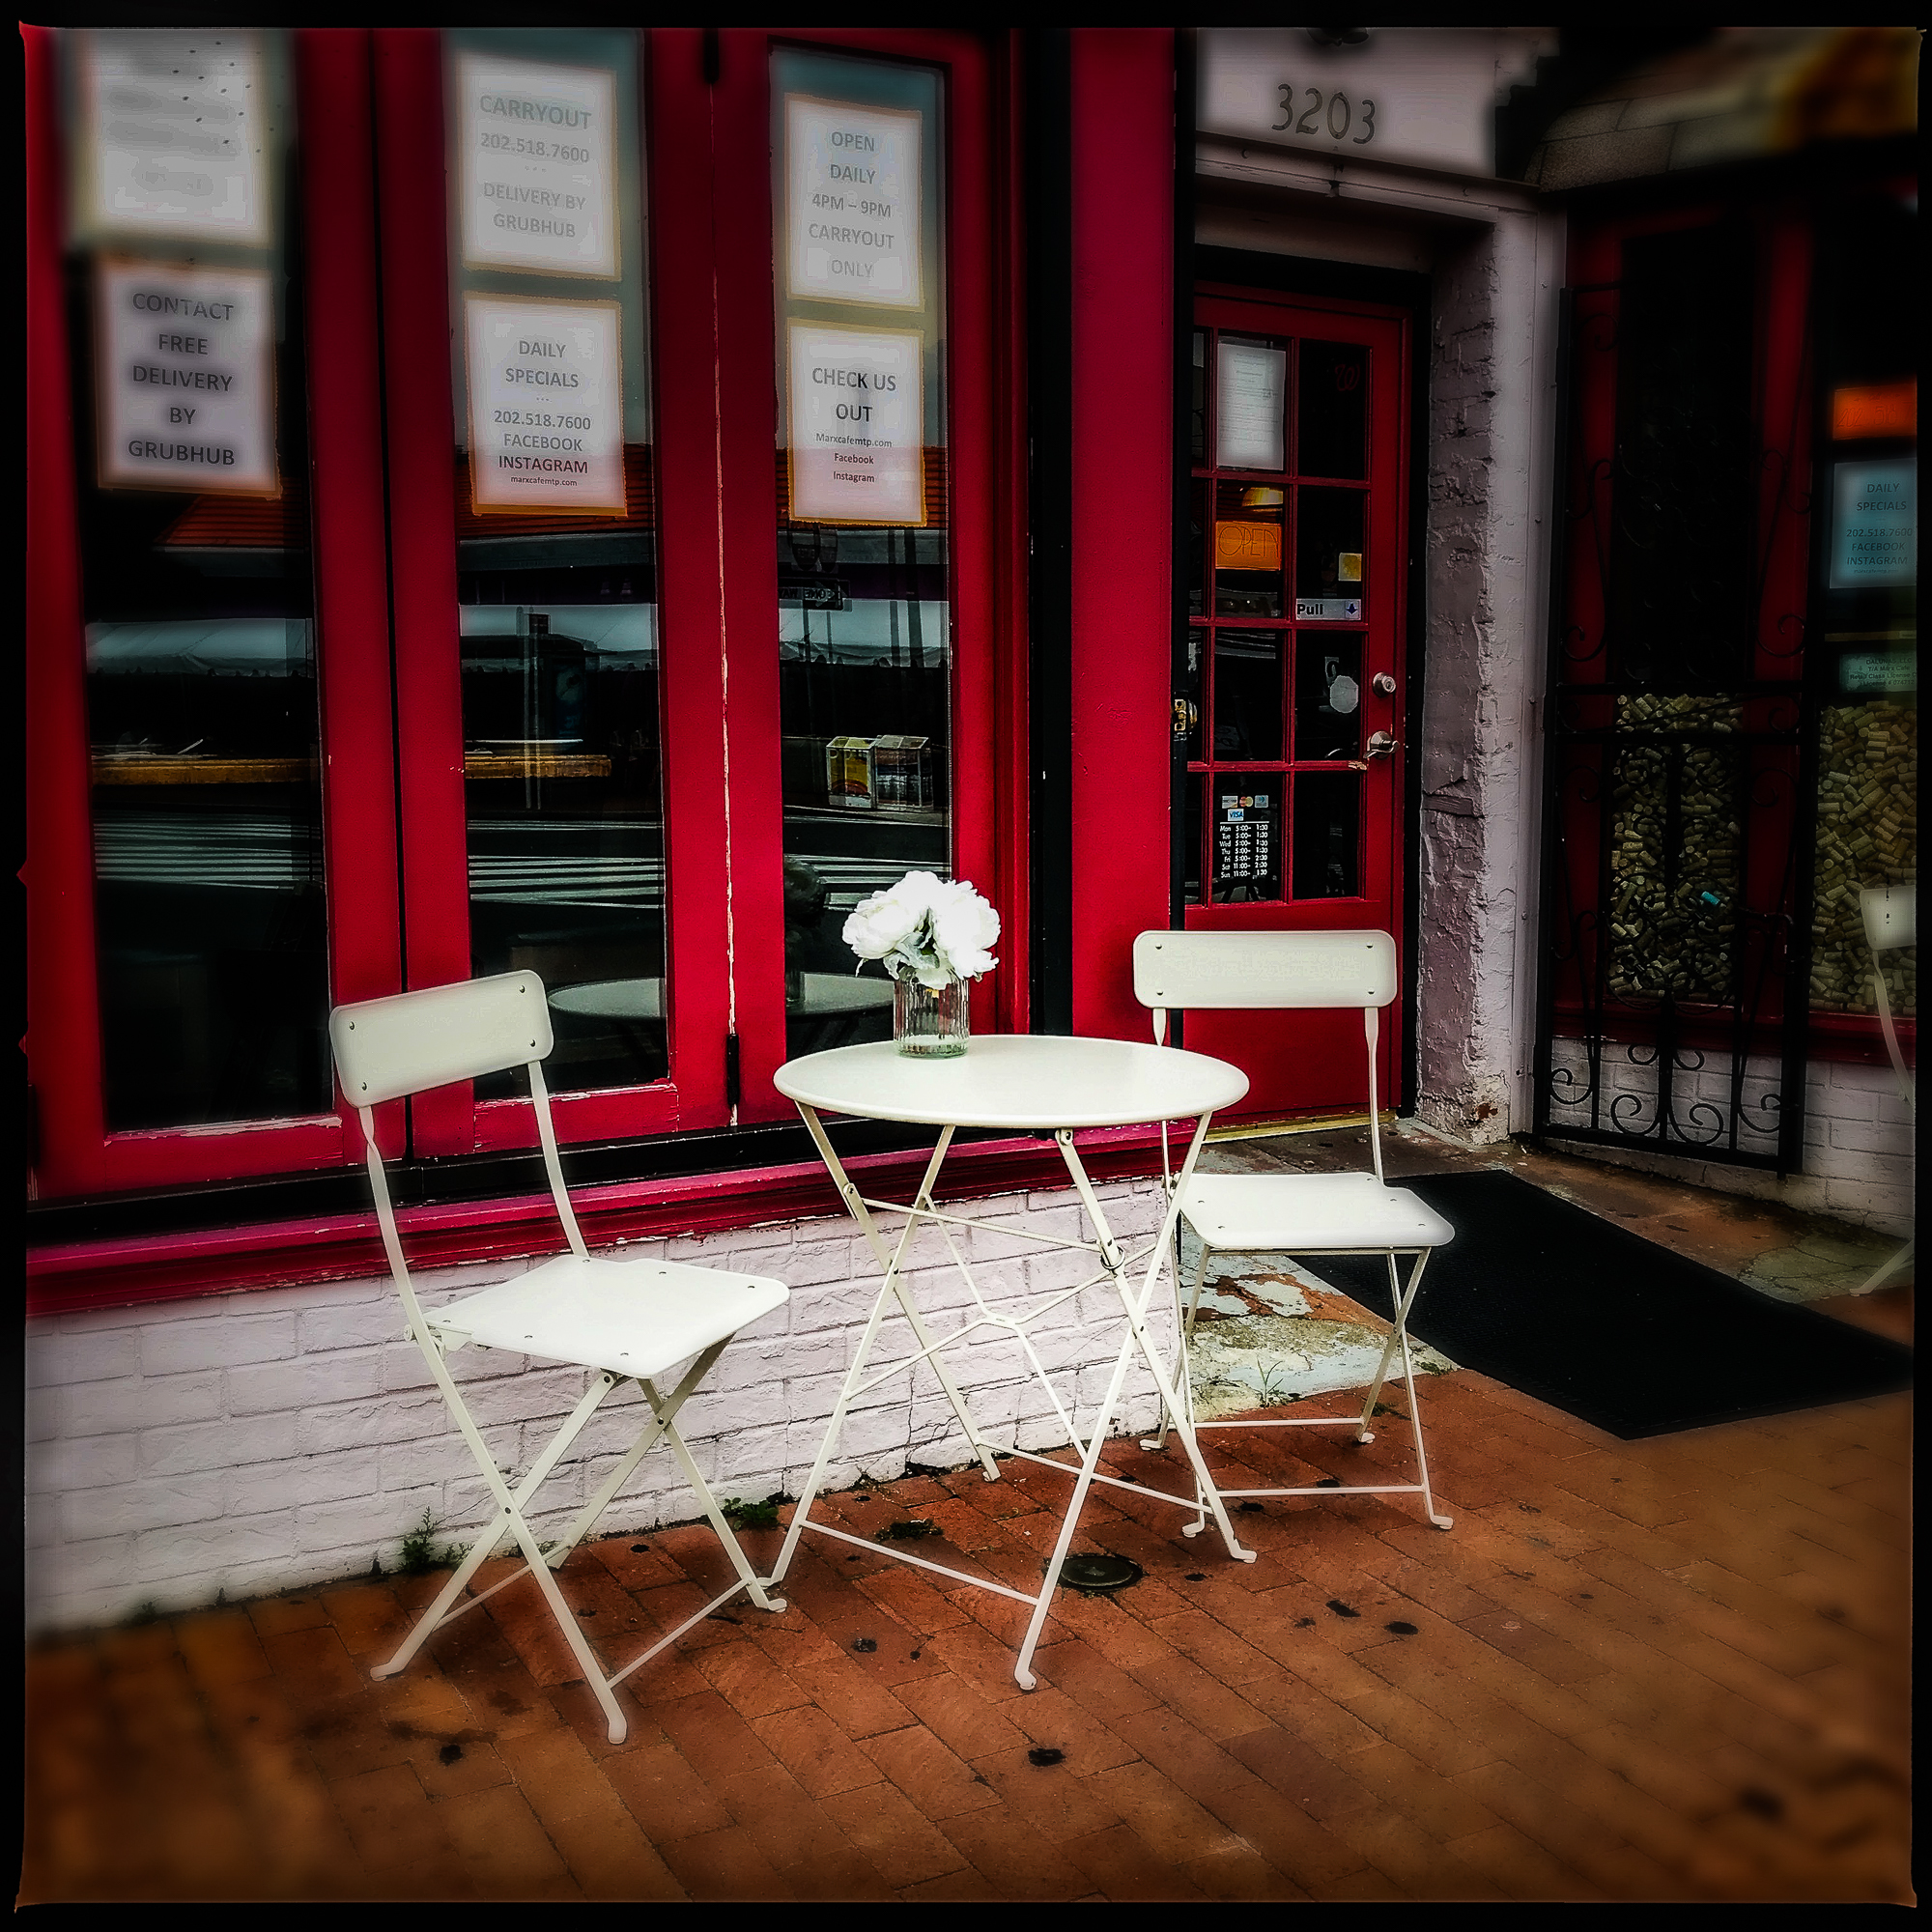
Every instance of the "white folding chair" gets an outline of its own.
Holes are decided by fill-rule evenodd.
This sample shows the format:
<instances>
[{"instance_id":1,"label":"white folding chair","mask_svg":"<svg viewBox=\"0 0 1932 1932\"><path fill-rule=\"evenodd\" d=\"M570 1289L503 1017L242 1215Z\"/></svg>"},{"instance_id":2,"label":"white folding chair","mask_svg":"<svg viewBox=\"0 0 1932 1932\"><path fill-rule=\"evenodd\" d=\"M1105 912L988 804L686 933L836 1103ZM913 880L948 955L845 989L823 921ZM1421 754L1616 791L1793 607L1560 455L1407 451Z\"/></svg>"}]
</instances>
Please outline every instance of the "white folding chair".
<instances>
[{"instance_id":1,"label":"white folding chair","mask_svg":"<svg viewBox=\"0 0 1932 1932\"><path fill-rule=\"evenodd\" d=\"M1395 944L1385 931L1351 930L1321 932L1148 931L1137 936L1133 951L1135 996L1152 1009L1154 1040L1165 1043L1169 1009L1360 1009L1367 1049L1372 1173L1280 1175L1194 1173L1187 1182L1179 1218L1202 1243L1184 1316L1181 1356L1187 1358L1209 1259L1216 1252L1385 1256L1395 1320L1358 1417L1296 1417L1235 1423L1195 1421L1191 1375L1180 1378L1181 1398L1196 1430L1350 1426L1359 1444L1375 1440L1370 1422L1398 1352L1420 1480L1406 1484L1351 1484L1248 1490L1216 1489L1221 1497L1418 1493L1430 1521L1446 1531L1453 1520L1435 1507L1416 1399L1407 1321L1430 1252L1454 1238L1454 1229L1412 1192L1385 1184L1377 1108L1376 1063L1379 1012L1399 992ZM1405 1284L1396 1265L1400 1254L1416 1256ZM1178 1229L1174 1275L1178 1301L1180 1274ZM1166 1416L1158 1435L1147 1447L1164 1444Z\"/></svg>"},{"instance_id":2,"label":"white folding chair","mask_svg":"<svg viewBox=\"0 0 1932 1932\"><path fill-rule=\"evenodd\" d=\"M1860 896L1862 920L1871 954L1875 996L1883 1035L1900 1090L1916 1123L1916 1082L1903 1058L1892 1014L1880 953L1916 945L1916 884L1862 890ZM1854 1293L1869 1293L1913 1263L1916 1236L1877 1269Z\"/></svg>"},{"instance_id":3,"label":"white folding chair","mask_svg":"<svg viewBox=\"0 0 1932 1932\"><path fill-rule=\"evenodd\" d=\"M777 1280L649 1259L613 1259L589 1254L565 1191L541 1062L554 1045L545 989L537 975L522 971L338 1008L330 1017L330 1039L342 1091L360 1116L377 1215L407 1322L497 1506L478 1539L393 1657L371 1672L379 1680L401 1672L429 1636L526 1573L532 1575L607 1718L611 1742L622 1743L628 1724L614 1697L614 1685L743 1589L760 1608L783 1610L783 1600L767 1595L673 1423L736 1330L788 1300L788 1289ZM549 1183L570 1250L511 1279L427 1313L410 1282L371 1111L385 1101L517 1066L526 1067ZM724 1546L738 1580L618 1672L606 1677L553 1575L599 1519L659 1438L668 1443ZM469 1345L583 1366L593 1374L583 1397L513 1491L469 1413L445 1357ZM641 1389L650 1417L632 1446L556 1541L540 1546L526 1514L533 1495L607 1397L629 1379ZM481 1563L508 1535L526 1559L510 1576L452 1610ZM667 1395L658 1386L668 1370L690 1364Z\"/></svg>"}]
</instances>

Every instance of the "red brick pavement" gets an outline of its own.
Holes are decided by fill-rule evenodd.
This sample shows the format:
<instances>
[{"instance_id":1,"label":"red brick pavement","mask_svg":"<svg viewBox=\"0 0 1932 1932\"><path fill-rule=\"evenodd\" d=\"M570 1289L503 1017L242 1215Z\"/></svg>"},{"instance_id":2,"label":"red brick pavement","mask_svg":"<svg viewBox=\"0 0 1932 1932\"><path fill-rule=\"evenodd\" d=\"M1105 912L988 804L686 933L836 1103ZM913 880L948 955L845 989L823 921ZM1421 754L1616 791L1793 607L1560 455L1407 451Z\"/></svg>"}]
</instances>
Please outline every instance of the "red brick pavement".
<instances>
[{"instance_id":1,"label":"red brick pavement","mask_svg":"<svg viewBox=\"0 0 1932 1932\"><path fill-rule=\"evenodd\" d=\"M623 1685L631 1735L617 1748L531 1590L513 1587L431 1643L403 1676L378 1686L367 1675L439 1579L364 1580L42 1646L29 1655L24 1901L235 1898L1909 1900L1909 1398L1896 1397L1626 1444L1465 1371L1424 1384L1432 1458L1455 1529L1436 1533L1402 1498L1275 1501L1239 1518L1260 1561L1232 1566L1211 1535L1181 1537L1182 1513L1111 1492L1094 1501L1079 1541L1141 1562L1145 1580L1114 1597L1061 1596L1025 1694L1010 1674L1021 1605L809 1536L776 1617L736 1602ZM1035 1573L1062 1481L1016 1463L1013 1483L919 1476L832 1500L849 1523L930 1515L943 1532L924 1551L1014 1579ZM708 1530L684 1527L590 1546L560 1576L594 1642L617 1660L724 1575ZM1402 1457L1397 1431L1367 1450L1309 1435L1295 1452L1326 1473ZM1278 1466L1273 1440L1226 1432L1211 1449L1227 1465ZM1118 1472L1179 1488L1178 1461L1114 1443ZM778 1532L748 1539L768 1561Z\"/></svg>"}]
</instances>

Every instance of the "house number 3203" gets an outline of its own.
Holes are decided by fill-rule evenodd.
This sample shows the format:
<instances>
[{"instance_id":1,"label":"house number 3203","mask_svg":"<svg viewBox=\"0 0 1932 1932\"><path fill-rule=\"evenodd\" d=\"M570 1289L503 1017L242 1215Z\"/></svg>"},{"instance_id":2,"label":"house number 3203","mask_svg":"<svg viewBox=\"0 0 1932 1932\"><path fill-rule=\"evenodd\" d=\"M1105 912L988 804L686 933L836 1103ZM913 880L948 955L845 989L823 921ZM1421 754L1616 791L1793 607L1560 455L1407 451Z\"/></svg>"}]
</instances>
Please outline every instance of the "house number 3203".
<instances>
[{"instance_id":1,"label":"house number 3203","mask_svg":"<svg viewBox=\"0 0 1932 1932\"><path fill-rule=\"evenodd\" d=\"M1338 143L1346 140L1355 120L1355 110L1347 95L1339 91L1324 96L1318 88L1305 87L1298 90L1303 98L1303 108L1297 117L1294 100L1297 90L1292 83L1280 83L1277 89L1283 119L1272 125L1271 131L1292 131L1299 135L1320 137L1323 133ZM1377 102L1365 98L1359 104L1361 130L1349 145L1366 145L1375 137Z\"/></svg>"}]
</instances>

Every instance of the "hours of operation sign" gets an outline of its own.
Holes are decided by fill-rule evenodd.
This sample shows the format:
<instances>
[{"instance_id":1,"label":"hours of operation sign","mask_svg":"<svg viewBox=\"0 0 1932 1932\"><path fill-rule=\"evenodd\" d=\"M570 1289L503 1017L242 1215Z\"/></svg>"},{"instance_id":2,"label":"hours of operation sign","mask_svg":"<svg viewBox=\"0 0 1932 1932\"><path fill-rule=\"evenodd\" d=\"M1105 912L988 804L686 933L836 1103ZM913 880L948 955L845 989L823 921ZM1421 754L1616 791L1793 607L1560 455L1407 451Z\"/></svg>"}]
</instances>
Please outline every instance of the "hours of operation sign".
<instances>
[{"instance_id":1,"label":"hours of operation sign","mask_svg":"<svg viewBox=\"0 0 1932 1932\"><path fill-rule=\"evenodd\" d=\"M100 485L274 497L279 491L274 431L272 365L273 319L269 278L265 272L107 261L99 268L98 355L100 412L99 468Z\"/></svg>"},{"instance_id":2,"label":"hours of operation sign","mask_svg":"<svg viewBox=\"0 0 1932 1932\"><path fill-rule=\"evenodd\" d=\"M922 115L917 111L863 108L793 94L785 98L788 219L788 292L791 297L856 301L878 306L917 309L923 305L920 260Z\"/></svg>"},{"instance_id":3,"label":"hours of operation sign","mask_svg":"<svg viewBox=\"0 0 1932 1932\"><path fill-rule=\"evenodd\" d=\"M468 265L613 278L619 273L613 194L615 91L611 72L465 54L456 62L460 113L463 250Z\"/></svg>"},{"instance_id":4,"label":"hours of operation sign","mask_svg":"<svg viewBox=\"0 0 1932 1932\"><path fill-rule=\"evenodd\" d=\"M626 513L618 303L506 298L466 296L472 506L475 510L546 508L570 516Z\"/></svg>"},{"instance_id":5,"label":"hours of operation sign","mask_svg":"<svg viewBox=\"0 0 1932 1932\"><path fill-rule=\"evenodd\" d=\"M922 358L920 337L909 331L854 329L793 324L789 329L791 513L801 521L918 526L924 523Z\"/></svg>"}]
</instances>

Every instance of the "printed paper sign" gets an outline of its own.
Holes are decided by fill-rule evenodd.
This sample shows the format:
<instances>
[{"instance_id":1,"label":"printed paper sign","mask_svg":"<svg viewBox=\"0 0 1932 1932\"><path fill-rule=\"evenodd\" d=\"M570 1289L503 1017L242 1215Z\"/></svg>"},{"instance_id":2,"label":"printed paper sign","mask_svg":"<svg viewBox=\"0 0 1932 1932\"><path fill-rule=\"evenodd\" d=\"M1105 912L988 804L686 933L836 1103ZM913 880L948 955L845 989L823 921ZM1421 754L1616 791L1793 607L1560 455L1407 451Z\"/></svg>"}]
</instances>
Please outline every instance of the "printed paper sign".
<instances>
[{"instance_id":1,"label":"printed paper sign","mask_svg":"<svg viewBox=\"0 0 1932 1932\"><path fill-rule=\"evenodd\" d=\"M1214 879L1216 885L1271 881L1278 869L1279 796L1266 793L1237 794L1220 794L1215 816L1215 851Z\"/></svg>"},{"instance_id":2,"label":"printed paper sign","mask_svg":"<svg viewBox=\"0 0 1932 1932\"><path fill-rule=\"evenodd\" d=\"M863 108L795 95L786 97L788 236L788 291L791 297L857 301L889 307L919 308L923 300L921 283L921 115L918 111Z\"/></svg>"},{"instance_id":3,"label":"printed paper sign","mask_svg":"<svg viewBox=\"0 0 1932 1932\"><path fill-rule=\"evenodd\" d=\"M1833 589L1911 585L1916 582L1916 458L1835 465L1832 559L1829 585Z\"/></svg>"},{"instance_id":4,"label":"printed paper sign","mask_svg":"<svg viewBox=\"0 0 1932 1932\"><path fill-rule=\"evenodd\" d=\"M546 507L565 515L626 514L618 303L500 298L466 296L472 506L480 514L494 509Z\"/></svg>"},{"instance_id":5,"label":"printed paper sign","mask_svg":"<svg viewBox=\"0 0 1932 1932\"><path fill-rule=\"evenodd\" d=\"M264 139L268 101L262 46L254 33L142 29L95 32L90 36L83 70L93 184L90 208L94 222L107 229L211 236L260 246L270 240Z\"/></svg>"},{"instance_id":6,"label":"printed paper sign","mask_svg":"<svg viewBox=\"0 0 1932 1932\"><path fill-rule=\"evenodd\" d=\"M99 469L101 486L272 496L279 494L273 414L273 320L269 275L259 270L205 270L105 261L99 266L97 392L101 400Z\"/></svg>"},{"instance_id":7,"label":"printed paper sign","mask_svg":"<svg viewBox=\"0 0 1932 1932\"><path fill-rule=\"evenodd\" d=\"M615 78L609 71L557 67L466 52L457 62L464 258L468 265L614 278L619 273L613 197Z\"/></svg>"},{"instance_id":8,"label":"printed paper sign","mask_svg":"<svg viewBox=\"0 0 1932 1932\"><path fill-rule=\"evenodd\" d=\"M1221 467L1280 471L1285 466L1284 435L1287 358L1286 350L1222 338L1218 345L1217 462Z\"/></svg>"},{"instance_id":9,"label":"printed paper sign","mask_svg":"<svg viewBox=\"0 0 1932 1932\"><path fill-rule=\"evenodd\" d=\"M924 523L922 351L919 337L911 332L859 330L793 324L789 329L791 513L798 521L919 526Z\"/></svg>"}]
</instances>

